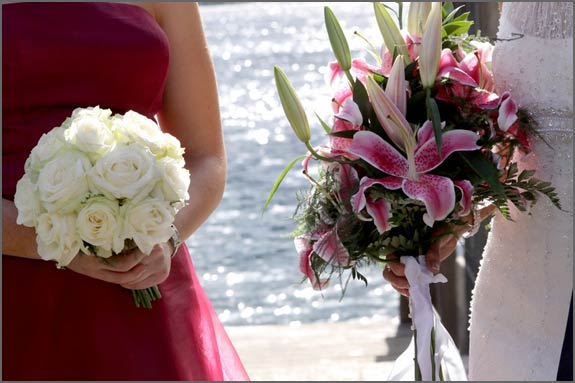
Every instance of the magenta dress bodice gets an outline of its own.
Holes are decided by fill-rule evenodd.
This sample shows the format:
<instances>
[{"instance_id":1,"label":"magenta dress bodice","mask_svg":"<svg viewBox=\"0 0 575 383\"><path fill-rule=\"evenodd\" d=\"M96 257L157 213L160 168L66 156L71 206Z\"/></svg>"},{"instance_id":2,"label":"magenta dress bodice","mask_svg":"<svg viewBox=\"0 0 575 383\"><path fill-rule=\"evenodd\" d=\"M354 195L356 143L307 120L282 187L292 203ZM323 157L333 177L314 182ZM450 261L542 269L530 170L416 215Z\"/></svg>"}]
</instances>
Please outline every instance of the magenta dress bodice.
<instances>
[{"instance_id":1,"label":"magenta dress bodice","mask_svg":"<svg viewBox=\"0 0 575 383\"><path fill-rule=\"evenodd\" d=\"M186 246L182 246L173 260L170 276L160 287L163 297L149 310L134 307L130 290L66 270L56 270L54 263L2 255L3 307L2 336L3 380L248 380L247 375L224 329L197 278ZM170 56L168 37L151 14L137 5L125 3L35 3L2 4L2 196L12 201L17 182L24 173L24 163L41 135L57 126L77 107L99 106L120 114L132 109L151 118L161 109Z\"/></svg>"}]
</instances>

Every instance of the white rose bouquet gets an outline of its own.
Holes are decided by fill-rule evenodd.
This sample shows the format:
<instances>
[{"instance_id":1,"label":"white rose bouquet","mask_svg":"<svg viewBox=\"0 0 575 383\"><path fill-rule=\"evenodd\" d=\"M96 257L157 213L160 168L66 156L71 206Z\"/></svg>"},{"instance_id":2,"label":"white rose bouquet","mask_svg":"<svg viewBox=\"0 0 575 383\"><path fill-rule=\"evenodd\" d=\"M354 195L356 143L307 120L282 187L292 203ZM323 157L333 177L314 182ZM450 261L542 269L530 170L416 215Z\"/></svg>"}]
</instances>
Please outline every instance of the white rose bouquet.
<instances>
[{"instance_id":1,"label":"white rose bouquet","mask_svg":"<svg viewBox=\"0 0 575 383\"><path fill-rule=\"evenodd\" d=\"M77 108L60 126L43 135L31 152L25 164L25 175L18 181L14 202L18 210L17 224L36 228L38 252L42 259L55 261L59 268L67 266L79 252L105 259L136 247L144 253L149 255L155 245L169 240L174 233L173 221L177 212L187 202L190 179L189 171L184 167L183 148L175 137L162 131L154 121L133 111L120 115L97 107ZM142 290L132 290L135 306L151 308L151 301L161 298L158 286Z\"/></svg>"}]
</instances>

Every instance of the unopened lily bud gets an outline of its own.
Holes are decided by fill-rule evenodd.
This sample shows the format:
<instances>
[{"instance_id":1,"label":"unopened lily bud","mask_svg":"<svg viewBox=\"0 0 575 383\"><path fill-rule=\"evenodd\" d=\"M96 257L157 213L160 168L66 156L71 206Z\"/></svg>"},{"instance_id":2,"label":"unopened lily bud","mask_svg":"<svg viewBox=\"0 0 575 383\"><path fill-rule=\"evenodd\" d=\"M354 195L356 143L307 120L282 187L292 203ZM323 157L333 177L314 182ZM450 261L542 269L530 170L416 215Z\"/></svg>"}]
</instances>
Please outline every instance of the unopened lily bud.
<instances>
[{"instance_id":1,"label":"unopened lily bud","mask_svg":"<svg viewBox=\"0 0 575 383\"><path fill-rule=\"evenodd\" d=\"M439 66L442 42L441 43L442 33L442 29L441 25L442 21L442 14L441 3L434 2L433 4L428 18L424 30L419 58L420 75L422 84L424 88L430 88L434 85Z\"/></svg>"},{"instance_id":2,"label":"unopened lily bud","mask_svg":"<svg viewBox=\"0 0 575 383\"><path fill-rule=\"evenodd\" d=\"M407 20L407 30L409 34L417 36L422 36L427 19L431 9L431 2L410 2Z\"/></svg>"},{"instance_id":3,"label":"unopened lily bud","mask_svg":"<svg viewBox=\"0 0 575 383\"><path fill-rule=\"evenodd\" d=\"M384 42L387 48L392 54L396 53L403 56L408 65L411 61L406 43L397 25L383 4L375 2L374 5L374 9L377 22L379 28L384 40Z\"/></svg>"},{"instance_id":4,"label":"unopened lily bud","mask_svg":"<svg viewBox=\"0 0 575 383\"><path fill-rule=\"evenodd\" d=\"M350 70L352 63L350 50L347 41L340 25L335 15L329 7L324 7L324 14L325 22L331 46L335 56L343 71L347 71Z\"/></svg>"},{"instance_id":5,"label":"unopened lily bud","mask_svg":"<svg viewBox=\"0 0 575 383\"><path fill-rule=\"evenodd\" d=\"M276 66L274 68L274 74L276 85L284 112L292 128L299 140L307 144L311 138L311 134L307 117L302 105L292 85L285 74L280 67Z\"/></svg>"}]
</instances>

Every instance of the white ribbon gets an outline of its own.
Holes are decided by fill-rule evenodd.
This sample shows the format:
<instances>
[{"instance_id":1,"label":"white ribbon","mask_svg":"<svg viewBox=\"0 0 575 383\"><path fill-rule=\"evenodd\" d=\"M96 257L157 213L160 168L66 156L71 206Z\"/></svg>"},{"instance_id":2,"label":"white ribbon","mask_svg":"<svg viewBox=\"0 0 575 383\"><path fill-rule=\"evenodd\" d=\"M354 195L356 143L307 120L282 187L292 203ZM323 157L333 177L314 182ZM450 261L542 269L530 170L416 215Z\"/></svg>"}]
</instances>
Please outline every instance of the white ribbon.
<instances>
[{"instance_id":1,"label":"white ribbon","mask_svg":"<svg viewBox=\"0 0 575 383\"><path fill-rule=\"evenodd\" d=\"M425 256L414 257L410 256L403 256L399 259L405 266L405 274L410 286L409 290L410 296L410 316L412 320L412 329L416 330L416 337L412 339L407 349L397 359L387 380L399 381L415 380L415 367L414 363L415 347L415 341L417 344L417 358L422 380L427 381L452 380L463 381L467 380L465 369L459 352L448 332L442 324L439 316L432 305L429 284L434 283L444 283L448 280L441 274L434 275L426 266ZM431 344L432 328L435 333L435 346L433 358L435 365L435 370L433 371L431 352Z\"/></svg>"}]
</instances>

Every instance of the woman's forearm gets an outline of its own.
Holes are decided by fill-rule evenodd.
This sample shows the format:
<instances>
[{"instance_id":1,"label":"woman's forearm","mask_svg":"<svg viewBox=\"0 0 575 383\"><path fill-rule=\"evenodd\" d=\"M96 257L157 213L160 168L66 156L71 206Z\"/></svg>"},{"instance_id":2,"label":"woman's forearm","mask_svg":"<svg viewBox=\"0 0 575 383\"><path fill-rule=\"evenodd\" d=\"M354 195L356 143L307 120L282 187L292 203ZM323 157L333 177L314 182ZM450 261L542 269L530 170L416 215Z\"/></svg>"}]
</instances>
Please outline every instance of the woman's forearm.
<instances>
[{"instance_id":1,"label":"woman's forearm","mask_svg":"<svg viewBox=\"0 0 575 383\"><path fill-rule=\"evenodd\" d=\"M226 159L215 156L210 156L192 157L186 158L187 167L190 172L190 183L189 192L190 198L187 205L179 211L176 217L175 224L180 232L180 237L184 240L197 230L215 209L218 205L222 198L225 186L226 168Z\"/></svg>"},{"instance_id":2,"label":"woman's forearm","mask_svg":"<svg viewBox=\"0 0 575 383\"><path fill-rule=\"evenodd\" d=\"M16 222L18 212L13 202L5 199L2 199L2 205L2 251L3 255L7 255L26 258L36 259L40 259L37 250L36 237L34 228L18 225Z\"/></svg>"}]
</instances>

